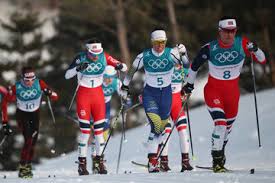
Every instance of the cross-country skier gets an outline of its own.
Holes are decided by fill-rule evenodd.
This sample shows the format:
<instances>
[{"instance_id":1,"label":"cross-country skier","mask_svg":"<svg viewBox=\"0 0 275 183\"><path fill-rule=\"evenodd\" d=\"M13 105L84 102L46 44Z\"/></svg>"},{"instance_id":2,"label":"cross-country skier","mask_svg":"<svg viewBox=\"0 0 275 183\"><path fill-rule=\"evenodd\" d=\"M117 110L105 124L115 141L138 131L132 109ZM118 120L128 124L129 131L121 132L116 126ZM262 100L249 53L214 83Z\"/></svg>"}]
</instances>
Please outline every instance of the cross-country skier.
<instances>
[{"instance_id":1,"label":"cross-country skier","mask_svg":"<svg viewBox=\"0 0 275 183\"><path fill-rule=\"evenodd\" d=\"M184 87L185 93L191 93L194 88L194 83L198 70L203 64L207 62L209 66L209 74L208 81L204 88L204 94L205 102L208 108L208 110L214 122L214 129L212 135L212 149L211 153L213 158L213 172L224 172L227 170L224 166L225 162L225 147L228 141L228 135L231 131L233 123L235 120L238 112L238 108L240 93L238 84L240 73L246 57L252 56L255 61L262 64L266 62L265 56L263 52L255 43L251 42L245 37L235 36L237 31L237 26L235 18L226 16L219 20L218 26L219 38L216 40L210 42L202 47L198 54L195 58L193 62L187 79L187 83Z\"/></svg>"},{"instance_id":2,"label":"cross-country skier","mask_svg":"<svg viewBox=\"0 0 275 183\"><path fill-rule=\"evenodd\" d=\"M182 106L182 98L185 97L181 95L182 85L184 77L187 75L188 69L182 67L181 65L177 64L175 67L174 72L172 78L172 101L171 114L171 118L175 125L178 132L181 152L182 160L182 167L181 172L183 172L187 170L189 171L193 169L189 162L189 139L187 127L187 119L184 110L180 113ZM160 170L165 172L170 170L170 167L168 165L168 151L169 139L160 157ZM165 128L165 130L163 134L163 141L161 145L160 143L160 148L165 142L171 132L171 125L172 124L168 123Z\"/></svg>"},{"instance_id":3,"label":"cross-country skier","mask_svg":"<svg viewBox=\"0 0 275 183\"><path fill-rule=\"evenodd\" d=\"M107 66L105 70L104 77L103 85L102 86L104 94L106 110L106 119L104 129L104 133L108 134L108 131L110 127L110 121L111 99L114 93L117 92L118 95L120 95L121 82L117 77L117 72L113 66Z\"/></svg>"},{"instance_id":4,"label":"cross-country skier","mask_svg":"<svg viewBox=\"0 0 275 183\"><path fill-rule=\"evenodd\" d=\"M80 133L78 146L79 152L79 158L78 156L79 164L78 171L79 175L88 175L89 173L86 167L86 162L88 142L91 130L90 124L90 120L93 119L93 126L96 143L96 155L94 161L96 165L97 170L96 171L100 174L106 174L107 172L104 161L102 153L105 142L103 136L103 132L105 121L105 106L103 89L102 88L103 76L106 65L111 65L117 69L123 72L127 70L126 64L120 62L105 52L103 50L101 42L96 39L91 39L86 42L85 46L88 50L81 52L76 56L66 72L65 77L67 80L77 75L79 88L78 86L76 99L77 105L77 112L81 134Z\"/></svg>"},{"instance_id":5,"label":"cross-country skier","mask_svg":"<svg viewBox=\"0 0 275 183\"><path fill-rule=\"evenodd\" d=\"M122 93L125 98L128 94L129 86L130 82L135 72L144 67L145 73L145 85L142 96L143 104L146 114L151 126L151 132L149 136L148 149L148 169L149 173L155 172L159 172L158 151L158 146L161 135L168 121L170 114L172 99L172 95L171 82L175 64L184 64L188 69L189 62L185 54L186 50L185 46L181 44L176 47L172 48L166 47L166 43L167 39L165 31L161 29L157 29L151 33L152 48L146 49L141 53L137 56L133 63L132 67L126 76L123 82L122 88Z\"/></svg>"},{"instance_id":6,"label":"cross-country skier","mask_svg":"<svg viewBox=\"0 0 275 183\"><path fill-rule=\"evenodd\" d=\"M43 92L47 96L52 100L58 100L58 95L50 89L46 83L42 80L37 78L35 72L33 68L28 66L22 69L22 78L13 85L7 95L8 99L4 101L10 102L16 100L17 109L16 110L16 120L24 138L24 145L21 151L21 158L19 168L19 172L18 176L21 178L33 178L32 167L32 160L34 153L35 147L37 140L39 131L40 111L40 106ZM3 122L3 128L9 129L8 121L7 117Z\"/></svg>"}]
</instances>

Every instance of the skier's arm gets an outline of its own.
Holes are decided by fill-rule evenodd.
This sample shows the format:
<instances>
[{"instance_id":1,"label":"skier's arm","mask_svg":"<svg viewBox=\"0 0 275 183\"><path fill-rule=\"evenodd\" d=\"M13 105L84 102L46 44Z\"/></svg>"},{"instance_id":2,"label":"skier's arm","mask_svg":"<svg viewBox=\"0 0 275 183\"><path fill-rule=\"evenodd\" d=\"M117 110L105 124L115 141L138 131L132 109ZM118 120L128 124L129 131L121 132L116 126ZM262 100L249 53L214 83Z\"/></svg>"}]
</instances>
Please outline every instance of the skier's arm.
<instances>
[{"instance_id":1,"label":"skier's arm","mask_svg":"<svg viewBox=\"0 0 275 183\"><path fill-rule=\"evenodd\" d=\"M182 44L180 44L178 45L172 49L170 53L172 58L176 64L180 64L181 65L185 68L189 68L190 64L187 53L185 46Z\"/></svg>"},{"instance_id":2,"label":"skier's arm","mask_svg":"<svg viewBox=\"0 0 275 183\"><path fill-rule=\"evenodd\" d=\"M16 89L15 85L11 87L9 87L9 91L8 92L4 94L3 92L2 94L3 100L1 104L2 112L2 124L7 124L9 119L8 120L8 115L7 111L8 103L14 101L15 101L16 97Z\"/></svg>"},{"instance_id":3,"label":"skier's arm","mask_svg":"<svg viewBox=\"0 0 275 183\"><path fill-rule=\"evenodd\" d=\"M2 100L1 105L2 111L1 109L2 117L2 124L7 124L8 122L7 106L8 102L7 99L7 95L3 93L0 94L1 96L2 94Z\"/></svg>"},{"instance_id":4,"label":"skier's arm","mask_svg":"<svg viewBox=\"0 0 275 183\"><path fill-rule=\"evenodd\" d=\"M128 69L126 64L121 62L114 58L110 55L108 53L104 52L105 57L107 62L107 65L110 65L116 68L116 70L121 70L123 72L127 71L127 69Z\"/></svg>"},{"instance_id":5,"label":"skier's arm","mask_svg":"<svg viewBox=\"0 0 275 183\"><path fill-rule=\"evenodd\" d=\"M248 57L252 56L249 54L253 54L252 55L253 60L261 64L265 64L266 62L265 54L264 53L261 49L257 47L257 50L255 51L250 52L248 49L248 43L251 43L245 36L244 38L243 36L242 42L242 46L247 57ZM252 43L252 44L256 44L254 43Z\"/></svg>"},{"instance_id":6,"label":"skier's arm","mask_svg":"<svg viewBox=\"0 0 275 183\"><path fill-rule=\"evenodd\" d=\"M39 79L39 83L42 90L45 94L49 96L51 100L56 101L54 100L58 100L58 96L56 92L55 92L51 89L50 89L46 83L44 82L46 81L40 80Z\"/></svg>"},{"instance_id":7,"label":"skier's arm","mask_svg":"<svg viewBox=\"0 0 275 183\"><path fill-rule=\"evenodd\" d=\"M76 67L80 62L79 56L76 56L71 64L67 70L65 74L65 79L69 79L75 76L77 73Z\"/></svg>"},{"instance_id":8,"label":"skier's arm","mask_svg":"<svg viewBox=\"0 0 275 183\"><path fill-rule=\"evenodd\" d=\"M203 46L197 55L194 59L188 72L188 76L186 80L188 82L186 83L194 84L194 82L196 78L197 73L200 67L201 66L206 62L209 60L209 44L207 44Z\"/></svg>"},{"instance_id":9,"label":"skier's arm","mask_svg":"<svg viewBox=\"0 0 275 183\"><path fill-rule=\"evenodd\" d=\"M129 86L130 83L135 73L143 67L143 53L140 53L133 62L133 63L125 77L123 81L123 85L125 86Z\"/></svg>"}]
</instances>

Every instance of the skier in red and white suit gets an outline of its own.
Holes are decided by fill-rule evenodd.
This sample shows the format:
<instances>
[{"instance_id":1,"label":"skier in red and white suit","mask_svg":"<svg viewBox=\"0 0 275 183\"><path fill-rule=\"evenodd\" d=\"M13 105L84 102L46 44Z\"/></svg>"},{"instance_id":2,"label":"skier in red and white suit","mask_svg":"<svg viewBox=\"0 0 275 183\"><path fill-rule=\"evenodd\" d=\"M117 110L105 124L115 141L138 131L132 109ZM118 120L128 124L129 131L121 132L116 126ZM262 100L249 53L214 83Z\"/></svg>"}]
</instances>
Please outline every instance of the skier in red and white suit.
<instances>
[{"instance_id":1,"label":"skier in red and white suit","mask_svg":"<svg viewBox=\"0 0 275 183\"><path fill-rule=\"evenodd\" d=\"M209 69L209 74L208 81L204 89L205 102L208 107L209 112L214 122L214 130L212 134L212 144L213 170L215 172L224 172L227 170L224 166L225 160L224 149L228 139L228 135L231 131L232 125L236 118L238 111L238 106L240 93L238 84L239 80L239 76L246 57L252 56L253 60L261 64L266 62L265 56L262 50L254 43L249 41L247 38L235 36L237 31L236 19L230 17L222 17L219 22L219 38L203 46L193 61L187 80L187 84L182 89L187 93L191 93L194 88L194 83L199 67L208 61Z\"/></svg>"},{"instance_id":2,"label":"skier in red and white suit","mask_svg":"<svg viewBox=\"0 0 275 183\"><path fill-rule=\"evenodd\" d=\"M24 145L21 151L21 156L19 168L19 172L18 176L21 178L33 178L32 167L32 161L35 151L35 146L37 142L39 132L40 116L40 109L42 94L46 95L50 99L54 101L58 99L57 93L50 89L48 85L42 80L37 78L35 72L33 68L29 66L22 68L22 76L20 80L15 83L15 85L11 86L3 102L6 104L11 102L16 101L16 120L19 127L23 135L24 139ZM8 118L5 114L3 121L3 127L6 132L11 131L8 123Z\"/></svg>"},{"instance_id":3,"label":"skier in red and white suit","mask_svg":"<svg viewBox=\"0 0 275 183\"><path fill-rule=\"evenodd\" d=\"M90 125L91 117L93 120L93 124L94 132L96 143L96 156L93 160L97 166L97 171L93 171L102 174L108 173L104 164L102 152L105 144L103 136L103 131L105 120L105 107L104 94L102 89L103 77L104 72L106 65L112 65L118 70L125 72L127 68L126 64L122 63L115 59L111 56L103 51L102 44L96 39L91 39L86 42L87 51L80 52L75 58L65 74L65 78L69 79L77 75L79 88L78 86L76 99L77 105L77 112L81 133L79 137L79 146L78 144L79 152L79 167L78 169L79 175L88 175L89 173L86 168L86 162L88 142L91 130Z\"/></svg>"}]
</instances>

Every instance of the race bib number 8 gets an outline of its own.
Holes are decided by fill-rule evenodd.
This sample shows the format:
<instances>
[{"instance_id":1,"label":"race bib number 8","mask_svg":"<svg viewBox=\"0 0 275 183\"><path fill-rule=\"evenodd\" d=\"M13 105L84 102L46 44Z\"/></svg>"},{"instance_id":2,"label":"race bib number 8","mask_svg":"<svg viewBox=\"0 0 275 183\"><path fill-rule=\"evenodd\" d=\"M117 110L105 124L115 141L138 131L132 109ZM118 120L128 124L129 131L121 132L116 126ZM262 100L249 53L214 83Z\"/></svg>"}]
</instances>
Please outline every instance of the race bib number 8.
<instances>
[{"instance_id":1,"label":"race bib number 8","mask_svg":"<svg viewBox=\"0 0 275 183\"><path fill-rule=\"evenodd\" d=\"M230 72L231 71L224 71L223 79L224 78L225 79L229 79L231 77Z\"/></svg>"}]
</instances>

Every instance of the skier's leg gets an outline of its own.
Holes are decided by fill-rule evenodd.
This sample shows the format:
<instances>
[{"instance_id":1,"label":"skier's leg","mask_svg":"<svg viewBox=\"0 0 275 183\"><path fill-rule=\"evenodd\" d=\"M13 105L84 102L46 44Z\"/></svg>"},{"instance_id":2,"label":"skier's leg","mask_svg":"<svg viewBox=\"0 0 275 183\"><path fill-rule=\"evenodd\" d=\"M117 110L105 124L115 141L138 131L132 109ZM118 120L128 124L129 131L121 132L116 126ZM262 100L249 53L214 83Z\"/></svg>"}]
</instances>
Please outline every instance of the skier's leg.
<instances>
[{"instance_id":1,"label":"skier's leg","mask_svg":"<svg viewBox=\"0 0 275 183\"><path fill-rule=\"evenodd\" d=\"M165 128L162 134L166 134L160 138L162 138L163 148L162 146L160 150L163 149L160 158L160 170L163 171L167 171L171 170L169 166L168 165L168 149L170 138L168 139L169 134L172 132L171 129L171 125L168 121L168 119L170 116L171 109L172 103L172 94L171 87L166 87L161 90L161 96L159 100L160 106L160 115L162 122L162 124L164 127Z\"/></svg>"},{"instance_id":2,"label":"skier's leg","mask_svg":"<svg viewBox=\"0 0 275 183\"><path fill-rule=\"evenodd\" d=\"M21 152L21 157L19 169L19 177L27 178L31 178L33 176L32 169L32 161L34 153L34 148L37 140L39 128L39 110L34 112L25 112L18 109L17 108L16 117L19 127L23 134L24 140L24 144L23 148Z\"/></svg>"},{"instance_id":3,"label":"skier's leg","mask_svg":"<svg viewBox=\"0 0 275 183\"><path fill-rule=\"evenodd\" d=\"M87 162L86 158L87 156L87 152L89 137L91 132L90 121L91 117L90 112L91 114L90 100L92 100L89 94L89 93L91 89L85 88L80 86L77 92L77 99L76 97L77 105L77 112L79 123L80 130L80 134L78 138L78 156L79 164L78 171L79 175L88 175L89 173L86 166Z\"/></svg>"},{"instance_id":4,"label":"skier's leg","mask_svg":"<svg viewBox=\"0 0 275 183\"><path fill-rule=\"evenodd\" d=\"M232 89L224 91L226 92L230 91L231 92L226 94L224 99L225 115L227 122L226 132L225 134L223 148L222 150L224 155L224 159L223 163L225 164L226 159L225 156L225 149L226 145L228 142L229 138L229 134L231 133L234 121L235 121L237 116L238 110L239 101L240 93L238 88L234 88Z\"/></svg>"},{"instance_id":5,"label":"skier's leg","mask_svg":"<svg viewBox=\"0 0 275 183\"><path fill-rule=\"evenodd\" d=\"M150 124L151 129L150 131L150 135L148 139L148 169L149 173L155 172L159 172L159 165L157 157L158 155L159 137L161 134L163 130L161 118L159 115L159 105L157 99L159 98L155 95L159 95L159 91L157 89L147 86L144 88L143 95L143 104L146 115Z\"/></svg>"},{"instance_id":6,"label":"skier's leg","mask_svg":"<svg viewBox=\"0 0 275 183\"><path fill-rule=\"evenodd\" d=\"M173 99L171 113L171 117L175 124L178 132L179 138L180 147L181 151L182 159L182 168L181 170L182 172L186 170L191 170L194 168L190 165L189 158L189 146L190 146L189 142L189 138L187 128L187 120L184 112L183 110L180 115L179 113L181 110L182 100L181 102L181 97L180 93L174 93L173 95ZM178 120L176 123L175 119L176 121L178 117Z\"/></svg>"},{"instance_id":7,"label":"skier's leg","mask_svg":"<svg viewBox=\"0 0 275 183\"><path fill-rule=\"evenodd\" d=\"M160 171L165 172L169 171L171 170L168 164L168 151L169 143L170 139L169 138L164 148L160 157ZM171 125L170 123L166 123L168 124L166 125L164 130L161 136L160 135L159 150L157 151L160 151L163 145L166 141L166 140L171 132Z\"/></svg>"},{"instance_id":8,"label":"skier's leg","mask_svg":"<svg viewBox=\"0 0 275 183\"><path fill-rule=\"evenodd\" d=\"M94 97L92 98L97 98L97 100L94 100L91 105L92 111L92 116L94 120L94 124L93 125L94 129L94 133L96 145L96 156L93 160L94 168L94 173L104 174L108 174L106 168L104 164L104 155L102 154L105 143L104 137L103 135L103 131L105 124L105 104L103 91L101 87L96 87L98 88L93 88L94 90Z\"/></svg>"},{"instance_id":9,"label":"skier's leg","mask_svg":"<svg viewBox=\"0 0 275 183\"><path fill-rule=\"evenodd\" d=\"M223 160L224 156L222 152L222 151L226 129L227 122L225 117L224 106L224 102L220 92L213 87L209 83L205 85L204 91L204 95L206 104L208 108L208 110L214 122L214 129L212 135L212 149L211 153L213 158L213 171L216 172L223 172L227 170L223 167Z\"/></svg>"}]
</instances>

